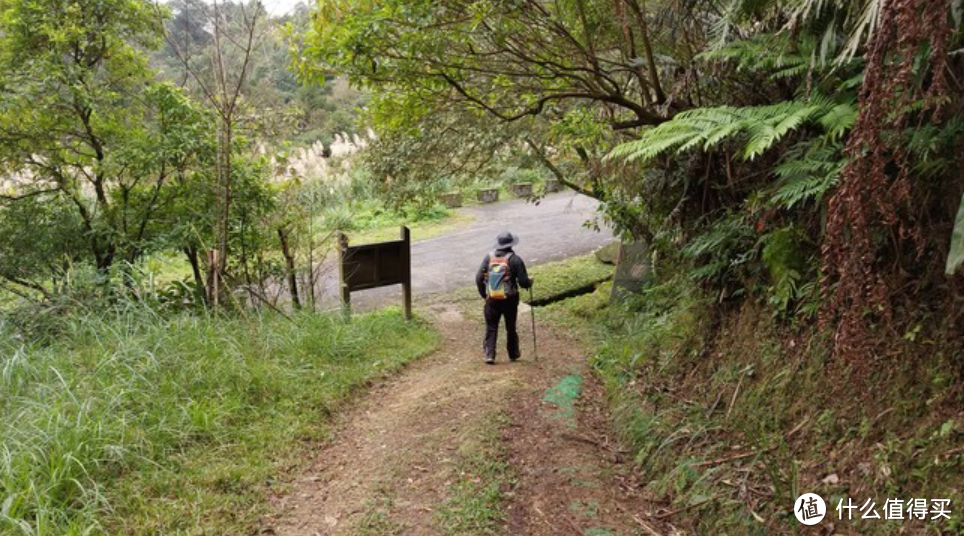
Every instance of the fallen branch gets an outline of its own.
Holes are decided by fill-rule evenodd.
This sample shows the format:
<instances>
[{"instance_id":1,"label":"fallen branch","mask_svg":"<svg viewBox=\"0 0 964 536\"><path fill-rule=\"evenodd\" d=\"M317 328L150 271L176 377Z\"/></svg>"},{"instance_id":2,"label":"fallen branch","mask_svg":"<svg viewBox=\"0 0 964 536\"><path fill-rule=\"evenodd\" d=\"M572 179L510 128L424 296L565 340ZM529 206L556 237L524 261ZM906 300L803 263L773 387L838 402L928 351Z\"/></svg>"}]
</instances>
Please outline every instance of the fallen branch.
<instances>
[{"instance_id":1,"label":"fallen branch","mask_svg":"<svg viewBox=\"0 0 964 536\"><path fill-rule=\"evenodd\" d=\"M735 389L728 408L725 418L727 420L729 420L732 411L741 388L742 384L745 374L741 374L737 385Z\"/></svg>"},{"instance_id":2,"label":"fallen branch","mask_svg":"<svg viewBox=\"0 0 964 536\"><path fill-rule=\"evenodd\" d=\"M738 492L744 491L762 498L768 499L772 499L773 497L772 493L762 491L746 484L746 478L744 478L743 482L739 484L726 480L720 480L720 484L734 488L736 488Z\"/></svg>"},{"instance_id":3,"label":"fallen branch","mask_svg":"<svg viewBox=\"0 0 964 536\"><path fill-rule=\"evenodd\" d=\"M567 515L563 514L562 518L568 522L570 526L575 532L577 535L581 536L585 533L572 518Z\"/></svg>"},{"instance_id":4,"label":"fallen branch","mask_svg":"<svg viewBox=\"0 0 964 536\"><path fill-rule=\"evenodd\" d=\"M698 507L713 501L717 500L718 496L714 496L699 502L690 504L683 507L660 514L653 516L654 518L659 519L664 519L675 515L687 510Z\"/></svg>"},{"instance_id":5,"label":"fallen branch","mask_svg":"<svg viewBox=\"0 0 964 536\"><path fill-rule=\"evenodd\" d=\"M262 303L266 305L271 309L289 321L294 322L292 318L282 310L275 305L266 297L260 293L250 286L245 286L244 288L251 296L259 299Z\"/></svg>"},{"instance_id":6,"label":"fallen branch","mask_svg":"<svg viewBox=\"0 0 964 536\"><path fill-rule=\"evenodd\" d=\"M958 454L964 453L964 447L957 447L959 448L954 448L944 453L944 456L952 456Z\"/></svg>"},{"instance_id":7,"label":"fallen branch","mask_svg":"<svg viewBox=\"0 0 964 536\"><path fill-rule=\"evenodd\" d=\"M788 438L794 435L804 427L808 423L810 419L810 415L808 415L788 433L786 437Z\"/></svg>"},{"instance_id":8,"label":"fallen branch","mask_svg":"<svg viewBox=\"0 0 964 536\"><path fill-rule=\"evenodd\" d=\"M762 454L773 450L777 447L769 447L769 448L759 451L738 454L712 460L705 461L694 464L692 464L692 467L705 467L742 459Z\"/></svg>"},{"instance_id":9,"label":"fallen branch","mask_svg":"<svg viewBox=\"0 0 964 536\"><path fill-rule=\"evenodd\" d=\"M709 419L716 410L721 400L723 395L721 390L715 401L709 409L705 416L706 419Z\"/></svg>"},{"instance_id":10,"label":"fallen branch","mask_svg":"<svg viewBox=\"0 0 964 536\"><path fill-rule=\"evenodd\" d=\"M651 536L662 536L662 534L657 531L651 526L637 515L633 515L632 517L635 522L645 531Z\"/></svg>"},{"instance_id":11,"label":"fallen branch","mask_svg":"<svg viewBox=\"0 0 964 536\"><path fill-rule=\"evenodd\" d=\"M583 443L602 449L605 448L597 441L579 434L571 433L567 432L562 434L561 433L561 438Z\"/></svg>"},{"instance_id":12,"label":"fallen branch","mask_svg":"<svg viewBox=\"0 0 964 536\"><path fill-rule=\"evenodd\" d=\"M651 536L664 536L659 532L657 531L648 523L635 514L632 514L625 509L619 502L616 502L615 505L617 509L625 515L630 517L647 533Z\"/></svg>"}]
</instances>

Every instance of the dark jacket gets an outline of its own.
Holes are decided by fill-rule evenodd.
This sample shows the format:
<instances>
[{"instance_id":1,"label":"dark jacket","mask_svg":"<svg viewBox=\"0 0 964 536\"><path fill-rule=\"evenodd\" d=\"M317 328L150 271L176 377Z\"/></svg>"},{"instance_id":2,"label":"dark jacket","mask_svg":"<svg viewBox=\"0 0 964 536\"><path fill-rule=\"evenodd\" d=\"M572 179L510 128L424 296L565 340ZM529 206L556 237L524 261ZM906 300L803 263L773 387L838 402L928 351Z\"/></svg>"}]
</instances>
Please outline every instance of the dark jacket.
<instances>
[{"instance_id":1,"label":"dark jacket","mask_svg":"<svg viewBox=\"0 0 964 536\"><path fill-rule=\"evenodd\" d=\"M512 248L499 249L494 252L499 257L505 256L508 252L513 254L509 259L509 279L507 287L507 292L509 296L518 295L518 288L527 289L531 287L532 283L528 275L524 261L518 255L513 252ZM485 256L479 269L476 275L476 283L480 294L483 298L487 298L486 287L486 278L490 260L490 254Z\"/></svg>"}]
</instances>

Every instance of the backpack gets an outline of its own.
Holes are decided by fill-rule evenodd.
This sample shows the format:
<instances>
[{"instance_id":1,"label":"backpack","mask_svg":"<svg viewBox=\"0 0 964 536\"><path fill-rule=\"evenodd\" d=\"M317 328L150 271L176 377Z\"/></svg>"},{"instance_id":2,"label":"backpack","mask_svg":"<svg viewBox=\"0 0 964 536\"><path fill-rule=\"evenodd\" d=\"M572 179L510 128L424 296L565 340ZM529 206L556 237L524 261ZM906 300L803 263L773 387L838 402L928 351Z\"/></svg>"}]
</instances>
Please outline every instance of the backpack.
<instances>
[{"instance_id":1,"label":"backpack","mask_svg":"<svg viewBox=\"0 0 964 536\"><path fill-rule=\"evenodd\" d=\"M497 257L494 251L489 257L489 263L486 275L487 280L486 285L486 294L489 299L498 300L504 300L510 295L510 279L509 260L512 256L512 252L508 252L505 257Z\"/></svg>"}]
</instances>

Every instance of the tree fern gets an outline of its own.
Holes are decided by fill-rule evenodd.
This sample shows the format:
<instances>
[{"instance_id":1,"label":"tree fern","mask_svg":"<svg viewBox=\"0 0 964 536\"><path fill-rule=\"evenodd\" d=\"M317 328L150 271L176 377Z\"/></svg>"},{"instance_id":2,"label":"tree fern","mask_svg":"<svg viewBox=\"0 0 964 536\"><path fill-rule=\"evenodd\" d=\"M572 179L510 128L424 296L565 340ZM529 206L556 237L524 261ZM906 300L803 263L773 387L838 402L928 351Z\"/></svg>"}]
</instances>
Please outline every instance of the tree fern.
<instances>
[{"instance_id":1,"label":"tree fern","mask_svg":"<svg viewBox=\"0 0 964 536\"><path fill-rule=\"evenodd\" d=\"M682 249L683 256L695 261L695 266L689 272L690 277L697 280L714 280L719 282L735 276L740 267L753 260L758 253L756 245L757 238L744 212L734 212L722 216L708 225L703 232L693 237Z\"/></svg>"},{"instance_id":2,"label":"tree fern","mask_svg":"<svg viewBox=\"0 0 964 536\"><path fill-rule=\"evenodd\" d=\"M707 151L736 138L746 140L742 152L744 158L751 160L765 152L789 134L805 125L812 125L822 128L831 137L838 137L852 126L855 115L852 103L838 103L820 96L807 99L798 99L765 106L745 107L723 106L690 110L679 114L670 121L642 132L639 139L621 144L614 148L607 158L646 162L666 153L679 154L693 149Z\"/></svg>"},{"instance_id":3,"label":"tree fern","mask_svg":"<svg viewBox=\"0 0 964 536\"><path fill-rule=\"evenodd\" d=\"M729 3L722 7L720 17L710 26L708 34L709 38L709 45L711 49L719 49L725 46L734 32L739 32L739 28L736 20L739 10L740 4L740 0L729 0Z\"/></svg>"},{"instance_id":4,"label":"tree fern","mask_svg":"<svg viewBox=\"0 0 964 536\"><path fill-rule=\"evenodd\" d=\"M836 105L819 119L820 124L825 131L828 137L835 140L839 139L852 127L856 120L857 116L857 110L853 102L848 102Z\"/></svg>"},{"instance_id":5,"label":"tree fern","mask_svg":"<svg viewBox=\"0 0 964 536\"><path fill-rule=\"evenodd\" d=\"M703 61L726 61L735 65L739 71L765 73L773 80L790 78L805 74L811 67L811 57L815 45L811 40L804 38L793 40L786 34L765 34L751 39L732 41L698 55Z\"/></svg>"}]
</instances>

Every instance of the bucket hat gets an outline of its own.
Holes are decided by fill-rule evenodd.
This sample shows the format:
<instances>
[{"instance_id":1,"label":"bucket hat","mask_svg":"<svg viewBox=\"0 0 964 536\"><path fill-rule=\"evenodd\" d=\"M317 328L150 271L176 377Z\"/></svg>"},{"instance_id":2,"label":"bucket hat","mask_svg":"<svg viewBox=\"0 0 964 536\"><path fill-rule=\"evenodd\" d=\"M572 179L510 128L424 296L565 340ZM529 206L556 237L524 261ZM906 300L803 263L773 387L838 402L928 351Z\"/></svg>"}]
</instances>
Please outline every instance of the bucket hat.
<instances>
[{"instance_id":1,"label":"bucket hat","mask_svg":"<svg viewBox=\"0 0 964 536\"><path fill-rule=\"evenodd\" d=\"M495 249L504 249L513 247L519 243L519 237L507 231L504 231L497 236L496 240Z\"/></svg>"}]
</instances>

